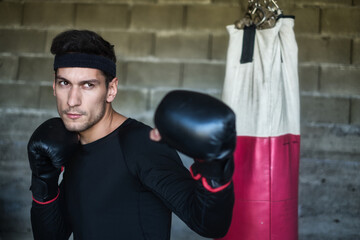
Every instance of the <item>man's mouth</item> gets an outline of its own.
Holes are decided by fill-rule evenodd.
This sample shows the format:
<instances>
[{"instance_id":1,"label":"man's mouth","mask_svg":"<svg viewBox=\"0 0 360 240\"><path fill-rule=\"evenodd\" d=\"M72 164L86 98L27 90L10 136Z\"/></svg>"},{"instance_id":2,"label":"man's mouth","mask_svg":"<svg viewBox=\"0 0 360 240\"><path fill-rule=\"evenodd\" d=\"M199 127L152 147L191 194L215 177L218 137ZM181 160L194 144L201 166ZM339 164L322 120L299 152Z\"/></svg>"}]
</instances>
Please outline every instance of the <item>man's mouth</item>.
<instances>
[{"instance_id":1,"label":"man's mouth","mask_svg":"<svg viewBox=\"0 0 360 240\"><path fill-rule=\"evenodd\" d=\"M69 119L73 119L74 120L79 118L83 115L82 114L76 113L66 113L66 115Z\"/></svg>"}]
</instances>

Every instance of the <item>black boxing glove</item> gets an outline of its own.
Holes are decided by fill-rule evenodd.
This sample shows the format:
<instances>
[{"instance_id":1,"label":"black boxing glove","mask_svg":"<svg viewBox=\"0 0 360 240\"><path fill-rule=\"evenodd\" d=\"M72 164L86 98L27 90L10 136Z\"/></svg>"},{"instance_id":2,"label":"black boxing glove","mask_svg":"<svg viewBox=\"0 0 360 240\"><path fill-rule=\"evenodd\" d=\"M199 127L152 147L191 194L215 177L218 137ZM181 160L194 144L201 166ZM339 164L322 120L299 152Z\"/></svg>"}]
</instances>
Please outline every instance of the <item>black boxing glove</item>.
<instances>
[{"instance_id":1,"label":"black boxing glove","mask_svg":"<svg viewBox=\"0 0 360 240\"><path fill-rule=\"evenodd\" d=\"M177 90L169 93L164 97L156 109L154 118L155 126L158 130L164 142L165 142L179 151L195 159L195 161L190 170L193 177L197 180L201 179L204 187L211 191L220 191L229 185L231 181L234 169L233 154L236 144L235 114L228 106L219 100L208 95L196 92L181 90Z\"/></svg>"},{"instance_id":2,"label":"black boxing glove","mask_svg":"<svg viewBox=\"0 0 360 240\"><path fill-rule=\"evenodd\" d=\"M59 193L58 182L62 167L65 163L76 151L79 145L78 133L73 132L69 132L65 127L61 119L59 118L53 118L46 121L35 130L30 139L27 146L29 163L32 171L32 177L30 190L32 191L34 201L40 204L47 204L54 201L57 197Z\"/></svg>"}]
</instances>

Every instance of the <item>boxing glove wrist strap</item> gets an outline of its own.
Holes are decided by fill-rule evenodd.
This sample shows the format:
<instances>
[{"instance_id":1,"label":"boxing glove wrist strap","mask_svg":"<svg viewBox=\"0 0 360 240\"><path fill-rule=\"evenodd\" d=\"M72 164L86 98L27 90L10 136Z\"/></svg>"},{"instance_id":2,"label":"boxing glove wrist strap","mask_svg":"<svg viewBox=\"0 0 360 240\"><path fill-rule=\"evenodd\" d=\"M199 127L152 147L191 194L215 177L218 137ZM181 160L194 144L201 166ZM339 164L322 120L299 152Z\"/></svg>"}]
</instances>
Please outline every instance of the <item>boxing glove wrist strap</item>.
<instances>
[{"instance_id":1,"label":"boxing glove wrist strap","mask_svg":"<svg viewBox=\"0 0 360 240\"><path fill-rule=\"evenodd\" d=\"M215 183L213 182L215 181L210 181L214 183L212 184L209 184L207 179L200 174L201 173L194 174L193 167L192 165L190 168L190 172L193 179L197 180L201 180L201 182L204 188L209 191L215 193L223 190L228 187L231 183L231 180L226 183L222 185L217 184L219 183ZM212 185L214 186L211 186Z\"/></svg>"},{"instance_id":2,"label":"boxing glove wrist strap","mask_svg":"<svg viewBox=\"0 0 360 240\"><path fill-rule=\"evenodd\" d=\"M60 169L54 169L56 170L52 172L47 174L46 177L41 177L37 176L34 174L32 174L31 185L30 190L32 191L32 195L35 202L40 203L47 204L53 201L58 197L59 193L58 180L60 172Z\"/></svg>"},{"instance_id":3,"label":"boxing glove wrist strap","mask_svg":"<svg viewBox=\"0 0 360 240\"><path fill-rule=\"evenodd\" d=\"M58 193L55 198L48 201L42 202L43 201L39 201L34 198L34 196L32 196L33 201L39 204L44 205L49 204L53 202L59 197L60 191L58 188Z\"/></svg>"}]
</instances>

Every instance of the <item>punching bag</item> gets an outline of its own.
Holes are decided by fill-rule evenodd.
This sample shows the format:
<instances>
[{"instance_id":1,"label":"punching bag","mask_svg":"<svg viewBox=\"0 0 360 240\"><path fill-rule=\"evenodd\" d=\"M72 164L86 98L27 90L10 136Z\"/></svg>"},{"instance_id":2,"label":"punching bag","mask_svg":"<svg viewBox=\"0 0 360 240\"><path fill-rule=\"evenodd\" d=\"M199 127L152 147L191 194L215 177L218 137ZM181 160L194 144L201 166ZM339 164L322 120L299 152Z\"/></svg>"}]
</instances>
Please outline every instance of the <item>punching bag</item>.
<instances>
[{"instance_id":1,"label":"punching bag","mask_svg":"<svg viewBox=\"0 0 360 240\"><path fill-rule=\"evenodd\" d=\"M275 26L269 29L259 30L253 25L239 30L233 25L227 26L229 37L225 79L222 99L236 112L237 144L234 155L235 161L234 185L235 189L235 202L231 227L228 233L222 240L298 240L298 185L300 138L300 127L297 46L293 29L294 25L294 17L281 17L276 22Z\"/></svg>"}]
</instances>

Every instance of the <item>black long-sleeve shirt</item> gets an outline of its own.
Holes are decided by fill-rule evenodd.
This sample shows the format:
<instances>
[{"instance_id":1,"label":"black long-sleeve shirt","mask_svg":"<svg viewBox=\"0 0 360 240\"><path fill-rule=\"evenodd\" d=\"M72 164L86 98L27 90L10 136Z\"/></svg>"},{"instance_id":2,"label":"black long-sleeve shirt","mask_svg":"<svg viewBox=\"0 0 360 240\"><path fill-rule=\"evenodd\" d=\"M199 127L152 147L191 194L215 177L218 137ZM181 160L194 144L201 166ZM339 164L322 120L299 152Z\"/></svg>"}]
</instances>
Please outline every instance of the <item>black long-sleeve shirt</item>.
<instances>
[{"instance_id":1,"label":"black long-sleeve shirt","mask_svg":"<svg viewBox=\"0 0 360 240\"><path fill-rule=\"evenodd\" d=\"M164 143L154 142L149 139L149 133L151 128L133 119L127 119L121 126L107 136L96 141L82 146L78 153L65 167L64 177L61 186L59 199L49 205L40 205L34 202L31 210L34 239L68 239L72 231L75 239L134 239L170 239L171 211L180 217L189 227L202 236L216 238L225 235L230 225L234 198L232 184L222 191L215 193L209 192L202 186L200 181L195 181L182 163L176 151Z\"/></svg>"}]
</instances>

